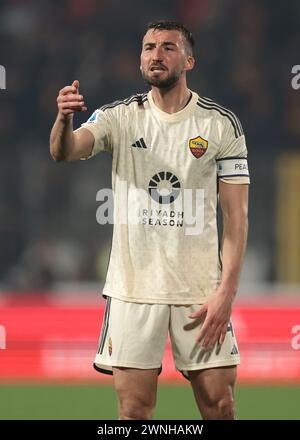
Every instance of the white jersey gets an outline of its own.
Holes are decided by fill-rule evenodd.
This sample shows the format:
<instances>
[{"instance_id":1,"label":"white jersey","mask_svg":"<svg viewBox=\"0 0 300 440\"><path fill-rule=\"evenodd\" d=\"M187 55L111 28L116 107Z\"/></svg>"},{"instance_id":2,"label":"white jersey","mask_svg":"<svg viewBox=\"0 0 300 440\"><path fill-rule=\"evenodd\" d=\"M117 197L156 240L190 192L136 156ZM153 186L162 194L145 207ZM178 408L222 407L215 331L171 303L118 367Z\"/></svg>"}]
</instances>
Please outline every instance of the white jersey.
<instances>
[{"instance_id":1,"label":"white jersey","mask_svg":"<svg viewBox=\"0 0 300 440\"><path fill-rule=\"evenodd\" d=\"M202 304L220 283L221 271L217 225L217 185L218 177L230 183L249 183L246 146L241 124L234 114L207 98L200 98L197 93L192 92L190 102L180 111L169 115L155 106L151 92L135 95L123 101L117 101L96 110L83 127L93 133L95 139L92 155L106 150L112 153L112 188L114 196L114 227L110 260L103 294L125 301L141 303L176 304Z\"/></svg>"}]
</instances>

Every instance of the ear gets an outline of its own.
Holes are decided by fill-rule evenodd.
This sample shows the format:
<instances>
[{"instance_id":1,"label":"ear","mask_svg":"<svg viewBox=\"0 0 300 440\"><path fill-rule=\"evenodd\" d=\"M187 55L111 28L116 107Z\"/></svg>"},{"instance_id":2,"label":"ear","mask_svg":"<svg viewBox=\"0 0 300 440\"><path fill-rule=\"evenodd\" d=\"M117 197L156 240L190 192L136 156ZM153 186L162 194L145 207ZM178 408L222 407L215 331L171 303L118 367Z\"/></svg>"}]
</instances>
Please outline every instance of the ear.
<instances>
[{"instance_id":1,"label":"ear","mask_svg":"<svg viewBox=\"0 0 300 440\"><path fill-rule=\"evenodd\" d=\"M192 70L194 68L195 62L195 58L192 56L188 56L185 63L185 69L183 70L187 71Z\"/></svg>"}]
</instances>

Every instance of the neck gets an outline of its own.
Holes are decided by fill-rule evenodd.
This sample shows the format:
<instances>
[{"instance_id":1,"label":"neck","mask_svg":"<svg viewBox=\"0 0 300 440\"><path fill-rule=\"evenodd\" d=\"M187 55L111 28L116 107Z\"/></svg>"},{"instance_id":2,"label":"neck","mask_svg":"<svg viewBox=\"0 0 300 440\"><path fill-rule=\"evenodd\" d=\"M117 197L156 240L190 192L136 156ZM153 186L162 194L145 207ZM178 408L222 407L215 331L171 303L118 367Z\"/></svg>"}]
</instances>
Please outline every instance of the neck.
<instances>
[{"instance_id":1,"label":"neck","mask_svg":"<svg viewBox=\"0 0 300 440\"><path fill-rule=\"evenodd\" d=\"M175 84L177 85L169 89L163 89L155 87L152 87L152 97L155 105L163 111L170 114L175 113L181 110L185 107L191 96L191 93L186 84Z\"/></svg>"}]
</instances>

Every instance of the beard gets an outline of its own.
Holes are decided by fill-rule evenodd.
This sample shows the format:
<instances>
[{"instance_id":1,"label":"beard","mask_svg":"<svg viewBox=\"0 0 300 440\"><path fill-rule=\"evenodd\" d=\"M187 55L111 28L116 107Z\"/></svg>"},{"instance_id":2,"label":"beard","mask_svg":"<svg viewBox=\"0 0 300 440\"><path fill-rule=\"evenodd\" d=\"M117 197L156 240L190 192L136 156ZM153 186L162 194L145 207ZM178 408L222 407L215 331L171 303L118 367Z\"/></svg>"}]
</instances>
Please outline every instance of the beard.
<instances>
[{"instance_id":1,"label":"beard","mask_svg":"<svg viewBox=\"0 0 300 440\"><path fill-rule=\"evenodd\" d=\"M141 70L141 73L144 80L148 85L156 87L162 89L168 89L173 87L178 81L180 77L180 73L178 72L174 72L170 73L167 77L163 78L161 78L158 76L151 76L147 74L144 70Z\"/></svg>"}]
</instances>

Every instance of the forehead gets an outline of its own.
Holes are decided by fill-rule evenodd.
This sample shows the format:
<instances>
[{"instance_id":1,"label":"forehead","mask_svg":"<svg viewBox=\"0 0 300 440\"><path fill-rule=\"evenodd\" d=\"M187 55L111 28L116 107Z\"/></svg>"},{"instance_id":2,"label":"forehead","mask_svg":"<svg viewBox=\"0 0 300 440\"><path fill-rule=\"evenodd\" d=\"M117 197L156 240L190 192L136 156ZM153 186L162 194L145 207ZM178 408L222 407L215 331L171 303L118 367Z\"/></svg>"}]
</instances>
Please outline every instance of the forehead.
<instances>
[{"instance_id":1,"label":"forehead","mask_svg":"<svg viewBox=\"0 0 300 440\"><path fill-rule=\"evenodd\" d=\"M143 45L150 43L161 44L167 41L175 43L177 45L183 45L184 43L184 38L181 32L176 30L167 30L153 29L149 29L145 35L143 39Z\"/></svg>"}]
</instances>

